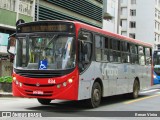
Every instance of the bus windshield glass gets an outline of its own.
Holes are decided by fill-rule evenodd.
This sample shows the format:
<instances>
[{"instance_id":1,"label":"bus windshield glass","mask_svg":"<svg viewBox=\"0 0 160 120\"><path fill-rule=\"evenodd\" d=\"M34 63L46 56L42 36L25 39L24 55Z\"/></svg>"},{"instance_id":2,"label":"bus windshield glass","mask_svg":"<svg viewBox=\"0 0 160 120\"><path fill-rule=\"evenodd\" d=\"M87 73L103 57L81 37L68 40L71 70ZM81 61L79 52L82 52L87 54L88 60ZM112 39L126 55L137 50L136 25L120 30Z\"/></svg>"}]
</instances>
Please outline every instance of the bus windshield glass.
<instances>
[{"instance_id":1,"label":"bus windshield glass","mask_svg":"<svg viewBox=\"0 0 160 120\"><path fill-rule=\"evenodd\" d=\"M75 53L75 37L70 35L47 33L42 34L35 33L37 34L29 34L22 36L24 35L17 35L16 50L16 55L14 65L16 69L35 70L63 70L70 69L75 67L76 54Z\"/></svg>"},{"instance_id":2,"label":"bus windshield glass","mask_svg":"<svg viewBox=\"0 0 160 120\"><path fill-rule=\"evenodd\" d=\"M160 51L158 52L157 50L155 53L154 51L153 60L154 68L154 72L159 75L160 75Z\"/></svg>"}]
</instances>

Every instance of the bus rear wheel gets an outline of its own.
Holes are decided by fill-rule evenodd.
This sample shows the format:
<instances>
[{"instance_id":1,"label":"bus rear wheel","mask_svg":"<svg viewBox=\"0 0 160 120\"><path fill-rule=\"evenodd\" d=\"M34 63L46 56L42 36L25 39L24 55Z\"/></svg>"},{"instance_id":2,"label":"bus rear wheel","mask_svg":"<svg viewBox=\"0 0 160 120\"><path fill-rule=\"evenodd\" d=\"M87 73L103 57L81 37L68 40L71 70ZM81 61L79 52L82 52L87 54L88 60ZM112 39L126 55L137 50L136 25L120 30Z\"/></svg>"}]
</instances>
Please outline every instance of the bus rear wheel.
<instances>
[{"instance_id":1,"label":"bus rear wheel","mask_svg":"<svg viewBox=\"0 0 160 120\"><path fill-rule=\"evenodd\" d=\"M96 81L93 85L92 89L91 98L92 99L87 100L87 102L89 106L89 107L94 108L98 107L99 106L101 102L102 92L101 85L97 82Z\"/></svg>"},{"instance_id":2,"label":"bus rear wheel","mask_svg":"<svg viewBox=\"0 0 160 120\"><path fill-rule=\"evenodd\" d=\"M137 98L138 98L139 94L140 86L138 80L135 80L133 86L133 92L131 93L129 93L129 97L134 99Z\"/></svg>"},{"instance_id":3,"label":"bus rear wheel","mask_svg":"<svg viewBox=\"0 0 160 120\"><path fill-rule=\"evenodd\" d=\"M42 105L46 105L50 104L51 100L52 99L44 99L38 98L38 100L37 98L38 102L42 104Z\"/></svg>"}]
</instances>

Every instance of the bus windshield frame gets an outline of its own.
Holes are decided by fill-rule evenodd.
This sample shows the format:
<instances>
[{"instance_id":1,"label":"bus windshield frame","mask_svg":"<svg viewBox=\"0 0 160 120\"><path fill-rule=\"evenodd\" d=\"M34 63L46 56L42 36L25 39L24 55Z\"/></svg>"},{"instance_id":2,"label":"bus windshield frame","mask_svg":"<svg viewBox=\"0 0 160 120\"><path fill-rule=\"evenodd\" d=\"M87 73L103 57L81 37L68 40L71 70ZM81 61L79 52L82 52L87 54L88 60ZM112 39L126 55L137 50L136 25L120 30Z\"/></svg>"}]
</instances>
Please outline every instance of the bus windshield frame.
<instances>
[{"instance_id":1,"label":"bus windshield frame","mask_svg":"<svg viewBox=\"0 0 160 120\"><path fill-rule=\"evenodd\" d=\"M56 70L64 70L71 69L75 68L76 61L75 35L74 33L70 34L69 33L55 32L38 32L36 33L18 33L16 36L16 52L14 64L14 69L21 70L32 70L36 71L39 70L43 71L45 70L49 71Z\"/></svg>"}]
</instances>

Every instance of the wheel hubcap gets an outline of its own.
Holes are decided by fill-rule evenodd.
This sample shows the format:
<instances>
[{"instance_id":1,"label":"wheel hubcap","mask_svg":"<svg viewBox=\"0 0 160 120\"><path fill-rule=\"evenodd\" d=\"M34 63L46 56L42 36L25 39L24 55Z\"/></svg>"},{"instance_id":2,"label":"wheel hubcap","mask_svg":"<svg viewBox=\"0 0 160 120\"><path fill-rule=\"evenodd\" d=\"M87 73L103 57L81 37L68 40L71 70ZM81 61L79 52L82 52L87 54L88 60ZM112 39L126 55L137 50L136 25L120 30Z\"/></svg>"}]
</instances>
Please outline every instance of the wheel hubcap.
<instances>
[{"instance_id":1,"label":"wheel hubcap","mask_svg":"<svg viewBox=\"0 0 160 120\"><path fill-rule=\"evenodd\" d=\"M95 101L99 101L100 100L100 96L99 91L98 89L95 89L93 94L94 98Z\"/></svg>"}]
</instances>

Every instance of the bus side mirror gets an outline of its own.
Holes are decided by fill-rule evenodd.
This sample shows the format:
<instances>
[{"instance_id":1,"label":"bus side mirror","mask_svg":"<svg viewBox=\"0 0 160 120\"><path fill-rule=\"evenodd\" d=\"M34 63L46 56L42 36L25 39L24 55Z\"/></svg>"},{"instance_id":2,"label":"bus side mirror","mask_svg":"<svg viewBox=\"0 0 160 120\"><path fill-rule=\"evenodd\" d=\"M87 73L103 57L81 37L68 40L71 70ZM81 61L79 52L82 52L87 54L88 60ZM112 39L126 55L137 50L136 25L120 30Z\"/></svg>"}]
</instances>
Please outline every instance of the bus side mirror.
<instances>
[{"instance_id":1,"label":"bus side mirror","mask_svg":"<svg viewBox=\"0 0 160 120\"><path fill-rule=\"evenodd\" d=\"M14 51L15 43L15 34L12 34L8 39L7 51L10 55L14 56L13 49ZM13 46L12 48L11 50L11 46Z\"/></svg>"},{"instance_id":2,"label":"bus side mirror","mask_svg":"<svg viewBox=\"0 0 160 120\"><path fill-rule=\"evenodd\" d=\"M8 39L7 52L9 53L11 43L10 36Z\"/></svg>"}]
</instances>

